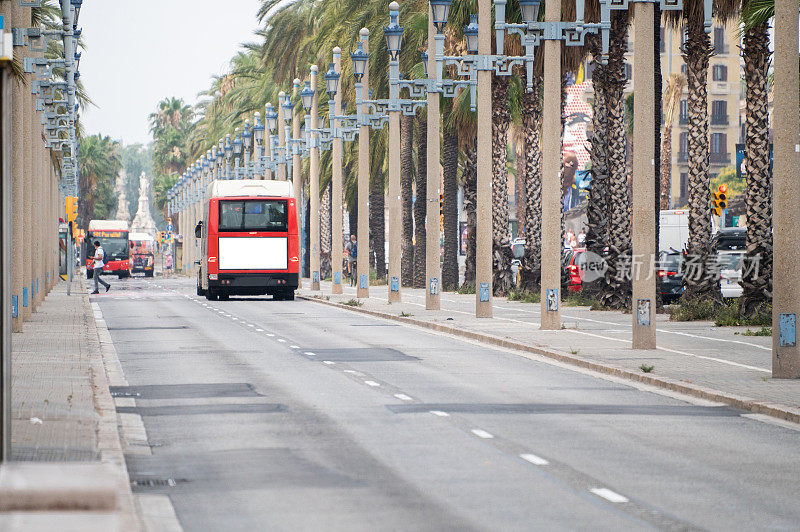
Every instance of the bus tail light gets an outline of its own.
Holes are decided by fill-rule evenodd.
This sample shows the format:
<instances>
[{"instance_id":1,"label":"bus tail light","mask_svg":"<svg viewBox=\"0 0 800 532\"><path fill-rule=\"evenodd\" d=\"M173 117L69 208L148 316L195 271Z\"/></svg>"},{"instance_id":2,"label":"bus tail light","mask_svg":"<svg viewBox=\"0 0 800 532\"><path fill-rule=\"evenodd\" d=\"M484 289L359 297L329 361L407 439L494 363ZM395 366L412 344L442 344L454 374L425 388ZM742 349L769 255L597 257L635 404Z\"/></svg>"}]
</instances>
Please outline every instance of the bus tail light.
<instances>
[{"instance_id":1,"label":"bus tail light","mask_svg":"<svg viewBox=\"0 0 800 532\"><path fill-rule=\"evenodd\" d=\"M209 274L209 280L214 280L214 281L218 280L218 274Z\"/></svg>"}]
</instances>

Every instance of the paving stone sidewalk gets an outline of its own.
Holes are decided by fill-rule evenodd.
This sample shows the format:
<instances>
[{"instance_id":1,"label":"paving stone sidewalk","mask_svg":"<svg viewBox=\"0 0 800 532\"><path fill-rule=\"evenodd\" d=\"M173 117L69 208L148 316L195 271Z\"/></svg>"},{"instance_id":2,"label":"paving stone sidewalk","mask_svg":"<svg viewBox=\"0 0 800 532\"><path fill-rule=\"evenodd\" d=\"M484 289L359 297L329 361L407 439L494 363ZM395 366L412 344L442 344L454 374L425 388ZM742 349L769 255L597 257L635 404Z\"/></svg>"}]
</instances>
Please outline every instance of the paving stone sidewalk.
<instances>
[{"instance_id":1,"label":"paving stone sidewalk","mask_svg":"<svg viewBox=\"0 0 800 532\"><path fill-rule=\"evenodd\" d=\"M107 476L106 470L110 471L110 483L117 486L118 509L105 519L90 514L87 519L113 524L112 529L131 530L138 528L132 509L128 479L118 435L116 414L109 391L97 323L82 279L78 278L72 284L72 294L68 296L65 282L58 283L19 333L13 333L12 377L11 464L34 462L53 464L53 473L57 474L60 464L85 464ZM0 514L0 523L32 523L30 516ZM55 512L53 523L65 518L66 514ZM77 517L77 513L71 513L66 522ZM109 480L98 476L98 483ZM42 513L34 519L41 521ZM107 468L96 468L103 463Z\"/></svg>"},{"instance_id":2,"label":"paving stone sidewalk","mask_svg":"<svg viewBox=\"0 0 800 532\"><path fill-rule=\"evenodd\" d=\"M361 305L347 308L381 314L389 318L465 336L487 339L496 344L519 348L566 362L715 400L800 423L800 380L772 379L771 374L771 338L742 336L745 327L715 327L711 322L673 322L664 314L657 315L658 349L653 351L631 349L631 315L618 312L591 311L586 307L562 307L562 331L543 331L539 329L540 305L510 301L505 298L494 298L494 319L474 318L475 294L442 293L441 311L425 310L425 290L402 288L403 303L387 303L387 286L371 286L369 298L360 299ZM308 281L304 279L304 285L297 295L321 299L325 303L343 303L355 298L355 288L345 287L343 295L331 296L330 283L322 283L322 291L312 292ZM650 373L642 372L641 365L654 367Z\"/></svg>"}]
</instances>

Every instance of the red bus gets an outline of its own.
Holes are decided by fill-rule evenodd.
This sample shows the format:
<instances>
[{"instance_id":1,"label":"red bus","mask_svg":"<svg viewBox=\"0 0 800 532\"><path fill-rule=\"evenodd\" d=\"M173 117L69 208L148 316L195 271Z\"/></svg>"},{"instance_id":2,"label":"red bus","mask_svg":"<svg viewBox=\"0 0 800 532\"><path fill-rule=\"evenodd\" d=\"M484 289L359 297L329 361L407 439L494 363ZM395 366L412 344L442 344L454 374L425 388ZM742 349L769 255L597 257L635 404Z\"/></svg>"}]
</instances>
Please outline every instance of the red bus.
<instances>
[{"instance_id":1,"label":"red bus","mask_svg":"<svg viewBox=\"0 0 800 532\"><path fill-rule=\"evenodd\" d=\"M212 182L208 187L203 217L195 229L195 236L201 239L197 294L211 300L226 299L231 295L272 295L274 299L293 300L299 277L299 241L295 201L293 197L291 182L266 180L224 180Z\"/></svg>"},{"instance_id":2,"label":"red bus","mask_svg":"<svg viewBox=\"0 0 800 532\"><path fill-rule=\"evenodd\" d=\"M99 241L106 255L106 263L102 271L103 274L114 274L121 278L130 276L129 257L129 227L127 221L115 220L91 220L88 227L87 236L85 240L85 262L87 270L87 278L92 278L93 272L94 241Z\"/></svg>"}]
</instances>

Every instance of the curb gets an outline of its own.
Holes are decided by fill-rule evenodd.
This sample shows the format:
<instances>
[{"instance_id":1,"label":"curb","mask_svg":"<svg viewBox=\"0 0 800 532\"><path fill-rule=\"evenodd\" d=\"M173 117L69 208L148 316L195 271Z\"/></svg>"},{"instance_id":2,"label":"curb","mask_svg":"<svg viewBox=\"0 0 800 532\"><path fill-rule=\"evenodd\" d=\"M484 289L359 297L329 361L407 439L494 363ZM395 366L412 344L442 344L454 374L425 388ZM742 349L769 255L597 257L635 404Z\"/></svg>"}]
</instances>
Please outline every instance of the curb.
<instances>
[{"instance_id":1,"label":"curb","mask_svg":"<svg viewBox=\"0 0 800 532\"><path fill-rule=\"evenodd\" d=\"M115 402L110 393L109 385L126 385L114 346L102 315L96 307L90 303L88 295L84 292L81 296L88 313L89 323L93 324L100 348L100 353L90 352L90 359L95 400L95 407L99 416L97 439L102 462L109 464L118 472L116 489L119 496L118 507L121 530L143 530L136 509L123 450ZM83 283L79 283L79 290L85 290Z\"/></svg>"},{"instance_id":2,"label":"curb","mask_svg":"<svg viewBox=\"0 0 800 532\"><path fill-rule=\"evenodd\" d=\"M751 398L704 387L693 385L673 379L637 373L623 368L602 364L586 358L526 344L482 333L467 331L450 326L394 315L379 311L369 310L307 296L297 295L299 299L322 304L368 315L399 322L478 341L492 345L540 355L560 362L637 382L715 402L723 403L732 407L800 424L800 410L782 404L761 402Z\"/></svg>"}]
</instances>

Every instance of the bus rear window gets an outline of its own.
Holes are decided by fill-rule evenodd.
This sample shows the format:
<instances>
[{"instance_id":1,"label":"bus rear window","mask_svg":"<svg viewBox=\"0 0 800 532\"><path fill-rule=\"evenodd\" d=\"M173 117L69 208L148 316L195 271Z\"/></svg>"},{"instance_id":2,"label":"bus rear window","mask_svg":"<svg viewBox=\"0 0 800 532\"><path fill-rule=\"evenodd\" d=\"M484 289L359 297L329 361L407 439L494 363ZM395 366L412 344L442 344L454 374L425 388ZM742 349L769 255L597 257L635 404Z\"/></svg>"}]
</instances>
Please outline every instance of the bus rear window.
<instances>
[{"instance_id":1,"label":"bus rear window","mask_svg":"<svg viewBox=\"0 0 800 532\"><path fill-rule=\"evenodd\" d=\"M235 232L242 231L288 232L287 202L283 200L245 200L243 201L220 201L219 231Z\"/></svg>"}]
</instances>

